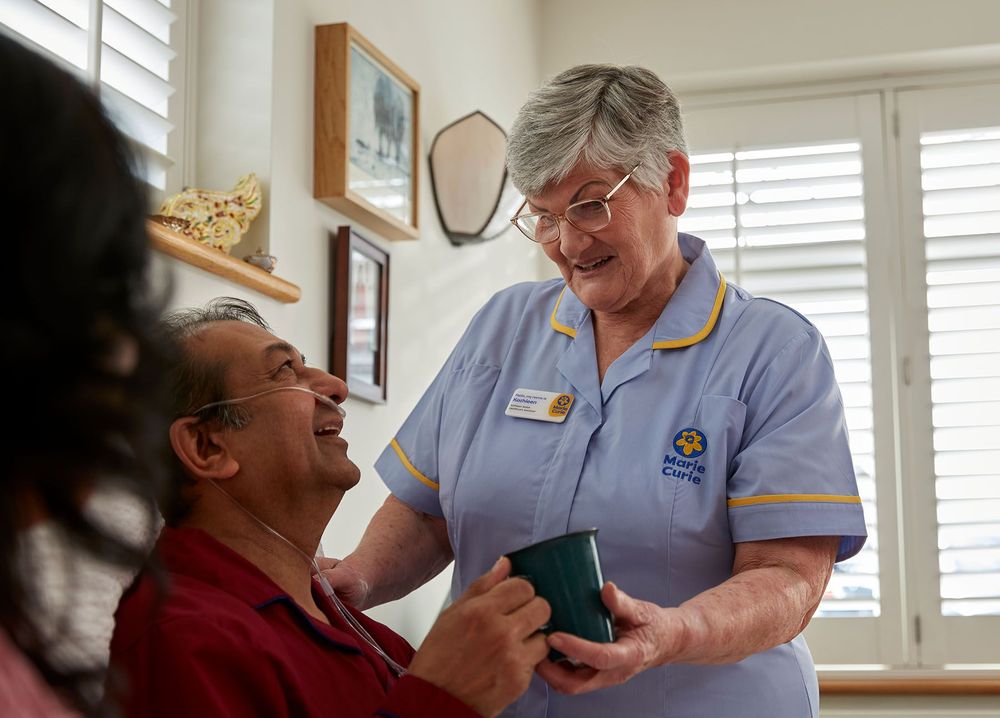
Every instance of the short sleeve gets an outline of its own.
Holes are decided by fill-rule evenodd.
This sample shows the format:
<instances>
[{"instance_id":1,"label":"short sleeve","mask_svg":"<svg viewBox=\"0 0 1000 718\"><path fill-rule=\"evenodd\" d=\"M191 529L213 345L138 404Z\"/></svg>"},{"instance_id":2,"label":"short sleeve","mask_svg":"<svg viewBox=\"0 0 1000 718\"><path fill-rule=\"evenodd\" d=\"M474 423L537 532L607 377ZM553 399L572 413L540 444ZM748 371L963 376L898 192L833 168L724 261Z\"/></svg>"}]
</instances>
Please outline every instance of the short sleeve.
<instances>
[{"instance_id":1,"label":"short sleeve","mask_svg":"<svg viewBox=\"0 0 1000 718\"><path fill-rule=\"evenodd\" d=\"M440 488L437 450L444 396L450 373L450 358L397 433L376 461L375 469L392 494L414 508L427 514L439 517L443 516L439 495Z\"/></svg>"},{"instance_id":2,"label":"short sleeve","mask_svg":"<svg viewBox=\"0 0 1000 718\"><path fill-rule=\"evenodd\" d=\"M483 414L483 410L499 375L499 365L468 359L463 344L468 337L464 337L397 433L375 463L376 470L394 496L420 511L434 516L443 517L440 489L442 479L457 475Z\"/></svg>"},{"instance_id":3,"label":"short sleeve","mask_svg":"<svg viewBox=\"0 0 1000 718\"><path fill-rule=\"evenodd\" d=\"M841 397L830 356L820 333L811 325L791 340L775 356L745 399L747 409L742 443L731 464L727 492L729 518L734 541L743 542L802 536L841 536L837 561L851 557L862 548L867 534L853 466Z\"/></svg>"}]
</instances>

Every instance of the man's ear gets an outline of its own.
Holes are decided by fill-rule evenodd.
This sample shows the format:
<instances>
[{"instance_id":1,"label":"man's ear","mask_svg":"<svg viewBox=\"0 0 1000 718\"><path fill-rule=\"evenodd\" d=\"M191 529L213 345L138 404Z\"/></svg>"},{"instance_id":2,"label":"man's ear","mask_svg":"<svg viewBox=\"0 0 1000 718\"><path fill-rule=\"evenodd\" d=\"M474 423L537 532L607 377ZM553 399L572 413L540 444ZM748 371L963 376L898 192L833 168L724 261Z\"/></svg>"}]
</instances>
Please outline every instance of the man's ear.
<instances>
[{"instance_id":1,"label":"man's ear","mask_svg":"<svg viewBox=\"0 0 1000 718\"><path fill-rule=\"evenodd\" d=\"M170 441L174 452L194 479L211 479L222 480L230 478L240 469L239 464L230 452L225 432L212 428L206 423L195 417L182 417L172 422L169 432Z\"/></svg>"},{"instance_id":2,"label":"man's ear","mask_svg":"<svg viewBox=\"0 0 1000 718\"><path fill-rule=\"evenodd\" d=\"M671 216L680 216L685 210L689 192L690 164L688 157L680 151L673 151L668 154L672 168L664 184L664 190L668 197L668 211Z\"/></svg>"}]
</instances>

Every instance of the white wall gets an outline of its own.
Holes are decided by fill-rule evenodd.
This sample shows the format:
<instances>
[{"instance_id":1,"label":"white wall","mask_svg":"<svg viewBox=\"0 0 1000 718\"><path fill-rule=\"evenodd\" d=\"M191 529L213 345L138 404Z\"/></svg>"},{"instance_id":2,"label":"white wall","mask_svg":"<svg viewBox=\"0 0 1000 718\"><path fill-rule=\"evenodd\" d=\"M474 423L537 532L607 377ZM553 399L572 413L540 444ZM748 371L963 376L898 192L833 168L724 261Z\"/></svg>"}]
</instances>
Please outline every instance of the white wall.
<instances>
[{"instance_id":1,"label":"white wall","mask_svg":"<svg viewBox=\"0 0 1000 718\"><path fill-rule=\"evenodd\" d=\"M279 334L296 344L315 365L327 367L328 234L342 224L352 224L391 254L388 403L382 407L349 398L344 435L351 444L350 455L363 471L362 483L347 495L324 537L324 552L335 557L351 550L387 492L371 466L442 364L476 309L495 291L517 281L536 278L537 250L512 229L493 242L460 248L451 247L440 227L432 199L426 154L435 133L446 124L478 108L507 128L528 91L539 83L537 4L532 0L331 2L327 0L239 0L240 12L233 12L234 0L201 0L197 73L197 183L229 188L241 173L256 170L265 185L265 211L251 230L248 247L261 240L279 259L276 274L302 287L302 301L287 306L183 264L175 264L174 306L191 306L225 293L253 301ZM314 25L345 21L349 22L421 85L420 130L422 149L419 206L421 235L418 241L387 242L312 198ZM447 593L447 579L443 576L404 600L373 611L373 615L414 641L421 640ZM237 29L226 31L226 18L240 17ZM232 253L238 257L250 252L241 242Z\"/></svg>"},{"instance_id":2,"label":"white wall","mask_svg":"<svg viewBox=\"0 0 1000 718\"><path fill-rule=\"evenodd\" d=\"M540 5L545 32L542 50L542 73L545 78L580 62L609 62L642 64L657 72L675 91L684 92L781 82L829 80L910 70L937 70L989 61L1000 62L1000 4L994 0L955 0L947 4L931 0L718 0L626 0L581 3L577 0L541 0Z\"/></svg>"}]
</instances>

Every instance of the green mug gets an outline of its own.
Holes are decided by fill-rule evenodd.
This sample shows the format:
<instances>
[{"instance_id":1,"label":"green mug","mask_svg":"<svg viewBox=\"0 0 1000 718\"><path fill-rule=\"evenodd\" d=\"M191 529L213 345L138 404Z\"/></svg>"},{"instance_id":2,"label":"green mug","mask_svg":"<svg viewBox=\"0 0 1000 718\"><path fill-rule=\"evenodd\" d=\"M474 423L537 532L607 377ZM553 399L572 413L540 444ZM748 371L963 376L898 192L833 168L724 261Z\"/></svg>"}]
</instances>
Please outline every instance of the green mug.
<instances>
[{"instance_id":1,"label":"green mug","mask_svg":"<svg viewBox=\"0 0 1000 718\"><path fill-rule=\"evenodd\" d=\"M512 565L511 576L523 578L533 584L536 593L547 601L551 608L551 619L541 629L544 633L565 632L594 642L609 643L615 640L611 616L601 599L600 592L604 583L596 541L598 529L594 528L552 538L506 554ZM564 654L552 649L548 658L554 661L569 660Z\"/></svg>"}]
</instances>

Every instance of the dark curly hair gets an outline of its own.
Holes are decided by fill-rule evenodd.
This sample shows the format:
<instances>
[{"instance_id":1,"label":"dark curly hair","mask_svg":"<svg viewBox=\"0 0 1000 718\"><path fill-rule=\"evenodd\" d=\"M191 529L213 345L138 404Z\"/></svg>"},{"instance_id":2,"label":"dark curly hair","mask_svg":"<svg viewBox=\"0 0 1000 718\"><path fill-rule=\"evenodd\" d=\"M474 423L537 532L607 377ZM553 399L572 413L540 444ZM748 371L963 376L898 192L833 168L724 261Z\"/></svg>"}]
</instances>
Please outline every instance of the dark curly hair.
<instances>
[{"instance_id":1,"label":"dark curly hair","mask_svg":"<svg viewBox=\"0 0 1000 718\"><path fill-rule=\"evenodd\" d=\"M150 254L145 226L148 198L127 139L114 128L94 94L72 75L6 37L0 36L0 96L5 100L0 119L0 192L4 274L0 299L0 358L8 420L0 441L3 464L0 491L0 626L68 703L90 715L100 711L93 686L101 681L104 666L67 666L52 658L52 647L37 625L38 609L27 579L19 568L19 536L31 511L45 517L72 546L109 565L137 567L144 561L152 536L124 538L83 509L87 497L95 490L115 487L136 496L149 513L149 527L155 526L155 500L166 487L168 404L163 378L166 347L157 327L164 300L149 288Z\"/></svg>"}]
</instances>

